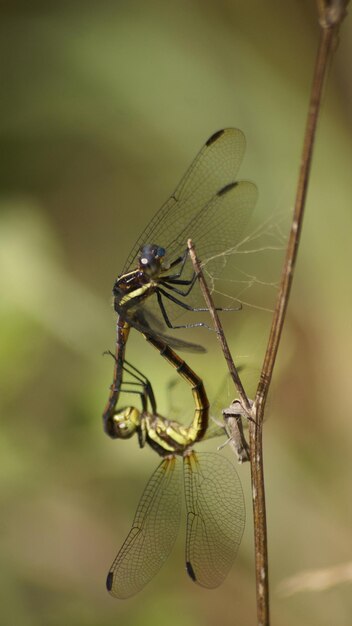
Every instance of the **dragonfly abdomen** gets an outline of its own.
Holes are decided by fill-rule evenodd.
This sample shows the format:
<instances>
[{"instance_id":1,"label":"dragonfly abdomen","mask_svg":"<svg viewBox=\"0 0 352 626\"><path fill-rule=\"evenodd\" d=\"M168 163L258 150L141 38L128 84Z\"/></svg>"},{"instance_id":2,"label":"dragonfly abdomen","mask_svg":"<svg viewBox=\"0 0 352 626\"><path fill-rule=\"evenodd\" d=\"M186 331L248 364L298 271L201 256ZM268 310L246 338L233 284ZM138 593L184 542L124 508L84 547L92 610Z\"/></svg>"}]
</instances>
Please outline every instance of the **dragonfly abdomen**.
<instances>
[{"instance_id":1,"label":"dragonfly abdomen","mask_svg":"<svg viewBox=\"0 0 352 626\"><path fill-rule=\"evenodd\" d=\"M189 427L191 438L189 445L201 440L204 436L208 426L209 416L209 402L202 379L191 369L189 365L174 352L168 344L153 336L145 335L145 339L159 351L160 355L168 361L176 370L179 375L191 386L193 398L195 403L195 410L193 420L191 426Z\"/></svg>"}]
</instances>

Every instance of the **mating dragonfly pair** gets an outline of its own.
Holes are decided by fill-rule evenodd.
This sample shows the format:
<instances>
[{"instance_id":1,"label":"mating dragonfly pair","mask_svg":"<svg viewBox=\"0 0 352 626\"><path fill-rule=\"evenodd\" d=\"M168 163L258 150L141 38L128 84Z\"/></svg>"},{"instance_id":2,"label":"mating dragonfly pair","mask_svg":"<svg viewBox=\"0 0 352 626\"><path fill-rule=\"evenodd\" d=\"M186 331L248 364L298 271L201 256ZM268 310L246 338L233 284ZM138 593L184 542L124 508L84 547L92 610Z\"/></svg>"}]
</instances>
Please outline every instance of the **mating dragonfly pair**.
<instances>
[{"instance_id":1,"label":"mating dragonfly pair","mask_svg":"<svg viewBox=\"0 0 352 626\"><path fill-rule=\"evenodd\" d=\"M251 215L257 198L256 186L248 181L236 181L235 177L245 151L245 138L241 131L230 128L216 132L205 144L168 200L156 214L135 244L113 289L115 311L118 316L114 376L103 418L105 432L113 438L125 439L137 435L140 447L150 445L163 459L149 480L139 503L133 524L109 571L106 584L109 591L116 598L127 598L141 590L157 572L171 551L179 528L182 505L182 473L176 456L183 456L183 477L187 516L186 545L186 569L192 580L205 587L211 588L219 585L229 572L242 537L245 521L245 509L241 484L235 469L227 459L216 453L195 453L193 445L209 436L209 403L202 380L174 350L205 351L201 346L183 341L165 332L166 328L173 329L207 325L198 321L183 326L173 323L180 311L205 311L199 291L195 287L196 277L189 260L185 242L191 237L195 242L200 259L211 258L212 271L219 273L223 262L222 253L238 242ZM125 359L126 345L131 327L142 333L146 339L191 387L195 408L193 419L188 427L158 414L154 393L148 379ZM120 409L116 408L122 390L140 394L141 408L130 406ZM128 373L134 380L125 383L123 373Z\"/></svg>"}]
</instances>

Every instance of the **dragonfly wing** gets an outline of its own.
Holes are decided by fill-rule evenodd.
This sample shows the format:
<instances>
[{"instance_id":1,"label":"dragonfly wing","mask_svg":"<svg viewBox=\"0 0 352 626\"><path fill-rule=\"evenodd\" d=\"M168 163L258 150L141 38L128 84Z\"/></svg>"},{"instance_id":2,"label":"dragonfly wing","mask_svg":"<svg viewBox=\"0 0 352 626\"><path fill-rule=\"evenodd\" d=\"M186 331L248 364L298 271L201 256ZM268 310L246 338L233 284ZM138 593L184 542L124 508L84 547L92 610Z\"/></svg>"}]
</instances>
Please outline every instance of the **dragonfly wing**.
<instances>
[{"instance_id":1,"label":"dragonfly wing","mask_svg":"<svg viewBox=\"0 0 352 626\"><path fill-rule=\"evenodd\" d=\"M184 477L187 514L186 561L187 572L194 581L200 585L209 588L213 588L221 584L229 572L241 541L245 523L245 504L241 484L235 468L225 457L215 453L206 453L198 454L193 452L189 455L184 457Z\"/></svg>"},{"instance_id":2,"label":"dragonfly wing","mask_svg":"<svg viewBox=\"0 0 352 626\"><path fill-rule=\"evenodd\" d=\"M196 157L171 196L155 215L136 242L127 259L123 272L135 265L141 246L147 243L156 243L163 246L168 252L173 242L173 236L178 235L192 221L194 217L219 190L234 181L245 151L245 137L239 129L227 128L214 134L205 144ZM186 238L181 242L184 250L186 247ZM193 235L190 233L185 237Z\"/></svg>"},{"instance_id":3,"label":"dragonfly wing","mask_svg":"<svg viewBox=\"0 0 352 626\"><path fill-rule=\"evenodd\" d=\"M218 423L213 420L215 419L210 416L210 418L209 425L203 438L202 441L217 437L227 437L225 426L223 426L220 422Z\"/></svg>"},{"instance_id":4,"label":"dragonfly wing","mask_svg":"<svg viewBox=\"0 0 352 626\"><path fill-rule=\"evenodd\" d=\"M169 247L170 258L175 258L185 246L184 242L190 237L195 244L197 256L205 269L205 276L211 289L213 279L231 279L236 261L235 257L236 247L243 238L244 231L252 215L257 199L257 188L253 183L246 181L239 181L238 183L230 184L224 192L220 192L213 196L202 209L184 229ZM198 284L196 284L185 300L188 305L195 308L205 306L204 299ZM164 304L171 319L175 319L183 313L181 307L165 300ZM182 277L187 278L193 275L193 266L189 260ZM231 296L235 296L234 287L231 282ZM155 306L155 303L150 302L150 306Z\"/></svg>"},{"instance_id":5,"label":"dragonfly wing","mask_svg":"<svg viewBox=\"0 0 352 626\"><path fill-rule=\"evenodd\" d=\"M201 345L173 337L165 333L166 327L148 307L149 302L146 303L142 303L139 308L134 311L132 315L125 316L126 321L132 326L142 333L163 341L170 346L178 350L201 353L207 350Z\"/></svg>"},{"instance_id":6,"label":"dragonfly wing","mask_svg":"<svg viewBox=\"0 0 352 626\"><path fill-rule=\"evenodd\" d=\"M130 597L142 589L158 571L172 550L179 529L181 510L181 468L177 458L173 457L162 461L149 480L139 503L132 527L125 541L119 551L110 569L107 579L107 589L113 596L121 599Z\"/></svg>"},{"instance_id":7,"label":"dragonfly wing","mask_svg":"<svg viewBox=\"0 0 352 626\"><path fill-rule=\"evenodd\" d=\"M203 261L209 258L223 253L237 244L241 239L243 232L249 221L256 203L258 194L256 185L248 181L239 181L235 183L233 179L224 188L220 188L214 195L207 198L199 211L180 228L174 231L177 235L173 241L168 244L167 251L168 257L172 259L182 252L186 247L188 237L193 239L199 258Z\"/></svg>"},{"instance_id":8,"label":"dragonfly wing","mask_svg":"<svg viewBox=\"0 0 352 626\"><path fill-rule=\"evenodd\" d=\"M205 266L207 278L210 288L212 279L227 279L232 277L232 269L236 262L234 258L236 247L243 238L243 233L251 217L257 198L257 188L253 183L246 181L240 181L234 185L230 185L224 193L217 193L191 218L182 224L180 223L170 230L178 235L173 241L165 246L164 239L160 239L162 245L166 247L169 259L177 258L185 250L187 239L192 238L195 244L198 258L202 261ZM192 290L186 298L178 298L193 308L204 308L205 304L199 285L195 284ZM172 322L185 312L181 306L164 297L164 304L169 318ZM154 317L161 318L160 308L155 293L143 303L144 310ZM181 278L190 278L193 274L193 266L188 259ZM190 209L186 215L192 214ZM237 294L231 293L232 297Z\"/></svg>"}]
</instances>

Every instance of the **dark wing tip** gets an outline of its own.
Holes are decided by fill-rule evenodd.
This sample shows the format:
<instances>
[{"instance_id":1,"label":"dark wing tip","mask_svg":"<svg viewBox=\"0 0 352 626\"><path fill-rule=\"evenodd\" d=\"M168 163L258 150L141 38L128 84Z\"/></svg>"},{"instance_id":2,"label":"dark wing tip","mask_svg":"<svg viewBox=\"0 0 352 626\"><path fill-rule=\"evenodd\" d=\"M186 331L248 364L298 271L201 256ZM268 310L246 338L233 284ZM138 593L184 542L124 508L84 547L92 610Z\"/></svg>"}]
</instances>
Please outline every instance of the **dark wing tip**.
<instances>
[{"instance_id":1,"label":"dark wing tip","mask_svg":"<svg viewBox=\"0 0 352 626\"><path fill-rule=\"evenodd\" d=\"M209 146L216 141L217 141L218 138L222 136L225 131L223 129L216 132L207 140L206 144L207 148Z\"/></svg>"},{"instance_id":2,"label":"dark wing tip","mask_svg":"<svg viewBox=\"0 0 352 626\"><path fill-rule=\"evenodd\" d=\"M186 561L186 569L188 574L193 581L196 582L196 576L193 568L191 563L188 561Z\"/></svg>"},{"instance_id":3,"label":"dark wing tip","mask_svg":"<svg viewBox=\"0 0 352 626\"><path fill-rule=\"evenodd\" d=\"M106 587L109 592L111 591L113 583L113 579L114 575L112 571L111 570L108 574L106 581Z\"/></svg>"},{"instance_id":4,"label":"dark wing tip","mask_svg":"<svg viewBox=\"0 0 352 626\"><path fill-rule=\"evenodd\" d=\"M221 189L217 192L217 196L221 196L224 195L232 189L238 185L238 182L233 182L226 185Z\"/></svg>"}]
</instances>

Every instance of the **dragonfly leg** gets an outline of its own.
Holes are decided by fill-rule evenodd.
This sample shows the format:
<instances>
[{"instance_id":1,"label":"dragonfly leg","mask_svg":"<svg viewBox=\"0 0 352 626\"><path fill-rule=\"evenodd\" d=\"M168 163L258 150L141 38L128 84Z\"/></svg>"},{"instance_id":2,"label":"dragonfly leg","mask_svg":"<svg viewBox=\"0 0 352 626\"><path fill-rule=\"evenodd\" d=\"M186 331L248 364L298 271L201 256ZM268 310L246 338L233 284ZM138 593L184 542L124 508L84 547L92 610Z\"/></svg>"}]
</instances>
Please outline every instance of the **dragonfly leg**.
<instances>
[{"instance_id":1,"label":"dragonfly leg","mask_svg":"<svg viewBox=\"0 0 352 626\"><path fill-rule=\"evenodd\" d=\"M155 397L151 382L149 380L142 372L131 363L125 359L122 370L136 380L128 381L122 381L117 391L125 393L132 393L140 395L143 411L148 410L148 399L153 413L157 413L157 409ZM111 355L116 362L116 355L110 351L105 351L104 354ZM135 389L129 389L125 386L131 386L142 387L142 391Z\"/></svg>"},{"instance_id":2,"label":"dragonfly leg","mask_svg":"<svg viewBox=\"0 0 352 626\"><path fill-rule=\"evenodd\" d=\"M148 378L139 370L129 362L125 360L123 368L124 371L135 379L134 381L123 381L121 388L121 392L130 393L136 393L140 395L143 411L146 411L148 408L148 400L152 409L152 413L157 413L157 410L155 397L152 386ZM133 385L142 387L141 391L134 389L126 389L126 385Z\"/></svg>"},{"instance_id":3,"label":"dragonfly leg","mask_svg":"<svg viewBox=\"0 0 352 626\"><path fill-rule=\"evenodd\" d=\"M122 366L123 374L126 373L134 379L126 381L122 379L119 388L118 392L137 394L141 399L142 410L138 409L134 406L126 406L122 408L114 408L114 412L107 417L104 424L106 433L113 438L120 438L125 439L137 434L139 445L142 449L146 442L146 435L147 429L145 417L149 412L149 403L153 414L157 413L155 397L150 381L134 366L130 362L125 361Z\"/></svg>"},{"instance_id":4,"label":"dragonfly leg","mask_svg":"<svg viewBox=\"0 0 352 626\"><path fill-rule=\"evenodd\" d=\"M159 281L159 284L161 284L171 291L172 291L183 297L184 297L188 296L192 289L195 283L196 275L194 275L194 281L192 278L192 283L188 289L184 291L181 290L174 286L175 284L177 285L181 285L190 284L185 281L173 281L171 285L169 282Z\"/></svg>"},{"instance_id":5,"label":"dragonfly leg","mask_svg":"<svg viewBox=\"0 0 352 626\"><path fill-rule=\"evenodd\" d=\"M164 290L158 287L157 292L161 292L164 296L168 298L180 306L190 311L201 312L207 312L210 310L206 307L193 307L182 302ZM231 312L235 311L242 310L242 305L241 303L236 307L216 307L214 310L224 312ZM175 292L183 297L187 296L189 294L190 290L183 292L172 286L166 284L165 286L170 290Z\"/></svg>"},{"instance_id":6,"label":"dragonfly leg","mask_svg":"<svg viewBox=\"0 0 352 626\"><path fill-rule=\"evenodd\" d=\"M197 276L195 272L194 272L191 279L187 280L181 280L177 278L169 277L165 277L159 281L159 283L183 296L188 296L191 291L196 281ZM185 291L179 290L171 285L181 285L190 286Z\"/></svg>"},{"instance_id":7,"label":"dragonfly leg","mask_svg":"<svg viewBox=\"0 0 352 626\"><path fill-rule=\"evenodd\" d=\"M169 328L175 329L180 328L204 327L210 330L214 330L206 323L202 322L192 323L184 325L173 325L170 321L166 312L164 304L163 305L161 294L176 304L185 309L189 311L196 312L209 312L209 309L206 307L193 307L181 301L164 290L159 287L156 290L159 305L163 315L165 322ZM239 305L241 306L234 308L228 308L216 307L215 311L220 311L225 312L241 310L243 306ZM172 289L181 295L185 295L174 289Z\"/></svg>"},{"instance_id":8,"label":"dragonfly leg","mask_svg":"<svg viewBox=\"0 0 352 626\"><path fill-rule=\"evenodd\" d=\"M186 261L189 255L189 249L187 248L183 254L171 263L170 268L182 262L181 268L178 273L164 276L161 278L160 283L166 286L170 283L182 285L189 286L189 289L184 292L179 291L180 295L188 296L191 291L195 283L196 279L196 274L193 270L192 277L189 279L180 279L185 266Z\"/></svg>"},{"instance_id":9,"label":"dragonfly leg","mask_svg":"<svg viewBox=\"0 0 352 626\"><path fill-rule=\"evenodd\" d=\"M209 325L204 322L199 322L181 325L173 325L170 320L166 311L162 298L162 294L169 299L187 310L194 311L206 311L209 309L195 309L173 297L162 290L158 288L156 292L159 306L165 322L168 327L174 329L184 328L203 327L207 328L210 330L212 330Z\"/></svg>"},{"instance_id":10,"label":"dragonfly leg","mask_svg":"<svg viewBox=\"0 0 352 626\"><path fill-rule=\"evenodd\" d=\"M181 266L178 272L172 275L170 275L169 278L179 278L182 274L187 259L189 255L189 251L187 247L183 254L178 257L172 261L169 267L169 269L175 267L181 263Z\"/></svg>"},{"instance_id":11,"label":"dragonfly leg","mask_svg":"<svg viewBox=\"0 0 352 626\"><path fill-rule=\"evenodd\" d=\"M207 312L209 309L206 307L193 307L187 303L183 302L174 296L163 289L159 287L157 287L156 292L157 290L157 295L161 294L172 301L188 311L197 312ZM177 293L179 292L178 291L174 289L173 290Z\"/></svg>"}]
</instances>

